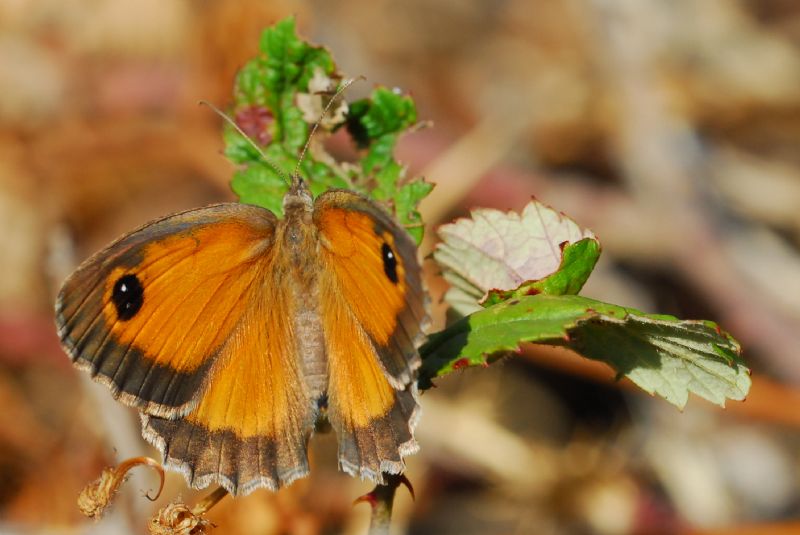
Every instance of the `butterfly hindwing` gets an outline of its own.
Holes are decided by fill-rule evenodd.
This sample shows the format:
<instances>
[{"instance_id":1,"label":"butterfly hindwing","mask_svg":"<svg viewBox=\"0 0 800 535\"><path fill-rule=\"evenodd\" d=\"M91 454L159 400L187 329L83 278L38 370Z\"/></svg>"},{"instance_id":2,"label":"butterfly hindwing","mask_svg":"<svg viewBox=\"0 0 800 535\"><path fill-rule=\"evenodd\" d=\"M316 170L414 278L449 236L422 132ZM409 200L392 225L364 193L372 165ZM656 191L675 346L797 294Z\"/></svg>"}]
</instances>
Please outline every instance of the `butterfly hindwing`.
<instances>
[{"instance_id":1,"label":"butterfly hindwing","mask_svg":"<svg viewBox=\"0 0 800 535\"><path fill-rule=\"evenodd\" d=\"M399 473L404 469L403 457L415 452L418 448L413 436L418 410L415 387L412 383L398 389L393 386L381 366L370 338L360 325L339 291L336 281L329 279L322 286L321 302L325 318L329 377L328 388L328 418L337 436L339 447L339 462L342 469L351 474L382 482L382 473Z\"/></svg>"},{"instance_id":2,"label":"butterfly hindwing","mask_svg":"<svg viewBox=\"0 0 800 535\"><path fill-rule=\"evenodd\" d=\"M56 304L57 324L62 342L75 363L89 371L95 379L107 385L120 400L153 415L172 417L188 413L207 380L217 355L245 313L250 289L259 273L257 266L264 261L272 244L277 220L271 212L257 207L233 203L216 205L173 215L148 224L117 241L85 262L63 285Z\"/></svg>"}]
</instances>

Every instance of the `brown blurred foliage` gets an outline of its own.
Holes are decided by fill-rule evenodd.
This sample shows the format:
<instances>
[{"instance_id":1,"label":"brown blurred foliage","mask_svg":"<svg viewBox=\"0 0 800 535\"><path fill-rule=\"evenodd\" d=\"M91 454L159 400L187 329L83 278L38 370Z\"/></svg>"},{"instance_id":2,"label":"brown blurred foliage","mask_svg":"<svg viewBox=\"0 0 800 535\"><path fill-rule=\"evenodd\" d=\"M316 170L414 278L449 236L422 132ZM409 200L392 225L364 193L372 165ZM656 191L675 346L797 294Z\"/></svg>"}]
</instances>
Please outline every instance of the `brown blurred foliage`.
<instances>
[{"instance_id":1,"label":"brown blurred foliage","mask_svg":"<svg viewBox=\"0 0 800 535\"><path fill-rule=\"evenodd\" d=\"M714 318L741 340L756 379L750 399L723 412L695 399L684 414L612 381L610 371L554 350L539 347L487 370L465 371L424 396L418 437L423 450L408 463L418 500L400 494L394 511L398 532L489 534L800 533L800 415L800 41L800 5L790 0L639 0L367 1L77 0L0 0L0 418L0 533L143 533L148 519L175 496L200 497L173 474L160 501L151 505L141 494L156 484L147 474L134 476L107 517L95 525L80 519L75 502L79 490L109 464L151 451L140 438L137 418L69 365L58 345L52 321L52 300L62 279L83 259L116 236L158 215L233 197L226 185L232 169L222 156L219 118L195 104L202 98L225 106L236 70L255 52L262 28L293 13L304 36L330 47L343 72L370 80L350 89L353 98L377 83L408 89L433 125L402 140L400 158L438 187L422 206L430 229L476 205L520 209L533 194L594 230L604 243L604 256L584 293L603 300L686 317ZM335 472L335 440L325 435L314 440L314 475L276 494L260 491L245 499L225 500L208 514L218 533L268 534L364 533L369 511L349 505L370 486ZM444 290L431 264L429 284L436 297Z\"/></svg>"}]
</instances>

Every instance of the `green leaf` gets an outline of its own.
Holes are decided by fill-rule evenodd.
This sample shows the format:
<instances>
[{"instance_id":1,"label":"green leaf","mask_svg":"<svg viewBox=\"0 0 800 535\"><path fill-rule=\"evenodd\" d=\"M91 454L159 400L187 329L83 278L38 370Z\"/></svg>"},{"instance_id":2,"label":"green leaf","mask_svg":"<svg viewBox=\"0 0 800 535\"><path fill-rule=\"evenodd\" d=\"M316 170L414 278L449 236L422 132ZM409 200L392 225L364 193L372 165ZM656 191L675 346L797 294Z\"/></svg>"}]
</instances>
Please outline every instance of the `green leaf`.
<instances>
[{"instance_id":1,"label":"green leaf","mask_svg":"<svg viewBox=\"0 0 800 535\"><path fill-rule=\"evenodd\" d=\"M284 107L282 118L283 118L283 132L284 130L283 144L292 154L299 154L307 139L309 134L309 128L303 117L301 110L292 106Z\"/></svg>"},{"instance_id":2,"label":"green leaf","mask_svg":"<svg viewBox=\"0 0 800 535\"><path fill-rule=\"evenodd\" d=\"M480 304L485 307L493 305L506 300L527 295L545 294L552 295L577 295L593 270L600 255L600 243L595 239L589 237L572 244L562 243L562 259L557 271L546 277L538 280L527 281L514 290L490 290L487 296Z\"/></svg>"},{"instance_id":3,"label":"green leaf","mask_svg":"<svg viewBox=\"0 0 800 535\"><path fill-rule=\"evenodd\" d=\"M418 179L407 180L405 167L394 159L394 150L399 136L417 121L416 106L409 95L377 86L368 98L359 100L348 107L344 101L335 104L320 123L313 144L298 169L315 196L331 188L353 189L366 194L383 204L419 243L424 228L416 206L432 187ZM269 160L289 176L294 172L300 152L307 142L311 126L319 120L324 106L331 97L330 90L342 80L327 49L306 43L297 36L295 21L290 16L262 33L259 55L246 63L236 78L234 115L237 125L264 150ZM224 130L227 157L241 167L234 175L231 186L242 202L257 204L282 214L282 199L287 187L260 154L231 128ZM356 164L338 162L326 152L320 138L346 123L358 146L365 148Z\"/></svg>"},{"instance_id":4,"label":"green leaf","mask_svg":"<svg viewBox=\"0 0 800 535\"><path fill-rule=\"evenodd\" d=\"M740 347L736 341L712 322L679 320L671 316L646 314L639 311L572 295L555 296L542 294L522 297L494 305L463 318L441 332L433 334L420 350L423 360L420 382L422 389L430 386L432 379L463 367L489 364L493 360L518 349L521 342L565 346L588 358L603 361L646 391L660 396L682 409L690 391L718 405L724 405L726 399L741 400L746 396L751 384L749 373L740 356Z\"/></svg>"},{"instance_id":5,"label":"green leaf","mask_svg":"<svg viewBox=\"0 0 800 535\"><path fill-rule=\"evenodd\" d=\"M367 147L371 141L404 130L416 123L417 119L416 107L410 96L378 86L372 93L369 99L364 99L354 102L351 106L346 127L360 147Z\"/></svg>"},{"instance_id":6,"label":"green leaf","mask_svg":"<svg viewBox=\"0 0 800 535\"><path fill-rule=\"evenodd\" d=\"M372 169L374 173L373 177L375 185L371 193L372 197L381 201L387 201L393 198L397 190L398 184L405 170L402 166L393 159L391 155L395 143L392 140L392 145L388 152L389 155L386 160L379 165L373 165ZM370 156L375 154L371 152L364 159L361 163L368 164ZM377 141L374 146L380 146L380 141ZM389 138L394 136L385 136Z\"/></svg>"},{"instance_id":7,"label":"green leaf","mask_svg":"<svg viewBox=\"0 0 800 535\"><path fill-rule=\"evenodd\" d=\"M261 81L267 96L266 100L267 104L277 116L283 111L292 106L292 100L295 93L307 91L309 80L313 77L315 70L319 69L328 75L334 72L334 63L328 51L321 47L314 47L299 39L295 30L295 21L292 16L281 21L264 31L261 40L261 50L265 56L256 60L262 62L264 69Z\"/></svg>"},{"instance_id":8,"label":"green leaf","mask_svg":"<svg viewBox=\"0 0 800 535\"><path fill-rule=\"evenodd\" d=\"M600 253L600 244L590 231L581 229L573 220L534 199L526 205L521 214L488 209L475 209L470 217L440 227L438 233L442 240L434 250L434 258L443 269L444 278L456 287L447 293L446 300L459 312L466 314L476 311L487 292L494 292L485 302L492 305L505 298L532 293L577 293L590 274Z\"/></svg>"},{"instance_id":9,"label":"green leaf","mask_svg":"<svg viewBox=\"0 0 800 535\"><path fill-rule=\"evenodd\" d=\"M417 208L421 200L425 198L432 190L434 185L423 180L425 179L420 179L403 184L399 189L395 189L394 201L396 217L401 224L405 226L407 230L415 240L417 244L421 243L424 235L424 228L422 217Z\"/></svg>"},{"instance_id":10,"label":"green leaf","mask_svg":"<svg viewBox=\"0 0 800 535\"><path fill-rule=\"evenodd\" d=\"M307 92L310 79L317 73L332 74L336 68L327 49L313 46L299 39L296 34L294 18L290 17L263 31L260 46L261 54L245 64L238 74L234 93L236 110L256 106L265 106L275 118L272 135L273 141L282 143L291 152L299 152L308 137L308 125L303 119L302 114L295 104L297 94Z\"/></svg>"},{"instance_id":11,"label":"green leaf","mask_svg":"<svg viewBox=\"0 0 800 535\"><path fill-rule=\"evenodd\" d=\"M243 137L230 127L226 127L223 131L223 138L225 142L225 155L233 164L245 164L251 162L258 162L261 157L258 153Z\"/></svg>"},{"instance_id":12,"label":"green leaf","mask_svg":"<svg viewBox=\"0 0 800 535\"><path fill-rule=\"evenodd\" d=\"M394 159L394 151L398 138L398 133L414 124L417 119L416 108L410 96L380 87L375 89L369 99L362 99L351 105L347 123L348 130L359 146L368 148L366 155L361 160L363 175L373 186L367 190L374 199L385 202L393 208L396 219L405 227L419 244L422 240L424 228L417 207L420 201L431 192L433 186L420 179L403 181L406 169Z\"/></svg>"},{"instance_id":13,"label":"green leaf","mask_svg":"<svg viewBox=\"0 0 800 535\"><path fill-rule=\"evenodd\" d=\"M285 179L276 174L274 170L266 164L255 163L243 169L236 171L231 182L231 187L239 198L239 202L261 206L277 214L281 214L283 209L282 204L282 199L288 189Z\"/></svg>"},{"instance_id":14,"label":"green leaf","mask_svg":"<svg viewBox=\"0 0 800 535\"><path fill-rule=\"evenodd\" d=\"M254 60L247 63L239 72L236 78L234 99L240 106L266 106L267 102L266 94L267 96L266 88L263 82L264 76L264 67L261 61Z\"/></svg>"}]
</instances>

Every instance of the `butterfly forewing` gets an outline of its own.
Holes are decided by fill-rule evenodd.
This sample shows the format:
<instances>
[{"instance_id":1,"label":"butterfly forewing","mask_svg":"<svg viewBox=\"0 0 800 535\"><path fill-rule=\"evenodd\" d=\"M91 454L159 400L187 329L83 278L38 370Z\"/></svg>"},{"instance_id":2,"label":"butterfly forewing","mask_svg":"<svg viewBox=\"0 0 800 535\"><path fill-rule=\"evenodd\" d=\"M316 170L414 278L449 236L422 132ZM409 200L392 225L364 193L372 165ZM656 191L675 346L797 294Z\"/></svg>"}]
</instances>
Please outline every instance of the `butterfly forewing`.
<instances>
[{"instance_id":1,"label":"butterfly forewing","mask_svg":"<svg viewBox=\"0 0 800 535\"><path fill-rule=\"evenodd\" d=\"M151 223L127 235L85 262L63 285L57 301L57 323L63 344L77 365L88 370L98 380L108 385L118 398L151 414L171 417L187 413L208 377L218 352L244 314L258 271L257 267L272 244L276 220L273 214L261 208L238 204L223 204L177 214Z\"/></svg>"},{"instance_id":2,"label":"butterfly forewing","mask_svg":"<svg viewBox=\"0 0 800 535\"><path fill-rule=\"evenodd\" d=\"M315 203L314 220L320 230L324 271L333 273L348 308L358 323L369 336L380 362L393 385L400 387L409 384L420 361L416 347L420 342L427 319L426 298L421 279L421 271L417 258L417 249L411 237L373 202L353 192L340 190L332 190L320 196Z\"/></svg>"}]
</instances>

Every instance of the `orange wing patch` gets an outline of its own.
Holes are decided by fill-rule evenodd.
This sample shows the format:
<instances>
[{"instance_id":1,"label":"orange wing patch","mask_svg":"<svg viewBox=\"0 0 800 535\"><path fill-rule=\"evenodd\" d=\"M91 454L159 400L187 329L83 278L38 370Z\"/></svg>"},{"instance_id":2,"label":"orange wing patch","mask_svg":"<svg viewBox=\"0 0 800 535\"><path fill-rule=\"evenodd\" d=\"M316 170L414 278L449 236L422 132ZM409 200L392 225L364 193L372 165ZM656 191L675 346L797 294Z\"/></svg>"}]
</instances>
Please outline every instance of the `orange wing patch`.
<instances>
[{"instance_id":1,"label":"orange wing patch","mask_svg":"<svg viewBox=\"0 0 800 535\"><path fill-rule=\"evenodd\" d=\"M341 302L334 291L325 291L322 296L323 300L322 305L325 337L329 366L329 381L328 392L330 406L338 417L345 428L366 427L374 420L386 414L395 402L395 394L378 362L375 352L369 339L350 314L345 304Z\"/></svg>"},{"instance_id":2,"label":"orange wing patch","mask_svg":"<svg viewBox=\"0 0 800 535\"><path fill-rule=\"evenodd\" d=\"M397 326L397 315L405 305L404 299L407 289L403 259L397 257L395 270L398 283L394 283L385 273L382 247L384 243L395 251L394 237L388 232L376 233L374 220L367 213L337 209L328 209L321 213L318 224L323 230L323 235L328 241L328 264L348 291L348 299L363 327L379 344L386 345Z\"/></svg>"},{"instance_id":3,"label":"orange wing patch","mask_svg":"<svg viewBox=\"0 0 800 535\"><path fill-rule=\"evenodd\" d=\"M352 192L340 191L329 191L319 197L315 203L314 221L320 233L322 270L334 274L333 279L342 295L342 301L358 325L369 337L380 365L394 388L403 388L413 380L413 372L421 364L416 347L427 319L420 267L416 259L417 251L411 237L374 203Z\"/></svg>"},{"instance_id":4,"label":"orange wing patch","mask_svg":"<svg viewBox=\"0 0 800 535\"><path fill-rule=\"evenodd\" d=\"M202 397L197 408L187 416L187 420L198 424L211 431L230 430L241 438L260 436L282 436L306 405L310 406L302 380L290 321L294 316L294 304L286 294L287 283L272 278L262 284L263 290L250 296L253 302L241 324L220 353L218 364L214 371L214 380Z\"/></svg>"},{"instance_id":5,"label":"orange wing patch","mask_svg":"<svg viewBox=\"0 0 800 535\"><path fill-rule=\"evenodd\" d=\"M291 284L275 275L288 272L269 265L262 271L262 282L249 295L249 305L247 311L221 351L212 371L213 379L194 410L181 420L146 418L145 437L163 452L167 465L184 470L194 487L204 487L213 481L221 484L232 494L245 494L258 487L276 489L308 473L307 443L313 428L316 412L308 396L302 377L291 323L294 315L294 305L288 291Z\"/></svg>"}]
</instances>

